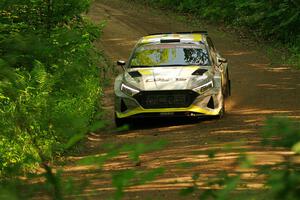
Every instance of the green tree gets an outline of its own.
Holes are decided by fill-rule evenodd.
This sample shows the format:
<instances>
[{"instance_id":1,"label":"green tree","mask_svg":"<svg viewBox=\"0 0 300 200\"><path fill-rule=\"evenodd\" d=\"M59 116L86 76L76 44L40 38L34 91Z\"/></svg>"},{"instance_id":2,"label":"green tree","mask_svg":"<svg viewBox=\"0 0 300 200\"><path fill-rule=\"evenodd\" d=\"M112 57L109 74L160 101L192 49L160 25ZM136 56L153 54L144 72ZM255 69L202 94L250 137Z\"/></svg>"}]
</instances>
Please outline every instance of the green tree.
<instances>
[{"instance_id":1,"label":"green tree","mask_svg":"<svg viewBox=\"0 0 300 200\"><path fill-rule=\"evenodd\" d=\"M18 0L14 1L4 0L0 2L0 127L1 131L0 138L0 176L15 175L19 172L34 167L35 163L50 159L54 153L61 152L83 137L89 130L92 124L92 120L99 101L101 91L98 65L102 58L93 45L93 41L101 34L102 24L95 25L85 18L82 13L86 12L90 4L90 0Z\"/></svg>"}]
</instances>

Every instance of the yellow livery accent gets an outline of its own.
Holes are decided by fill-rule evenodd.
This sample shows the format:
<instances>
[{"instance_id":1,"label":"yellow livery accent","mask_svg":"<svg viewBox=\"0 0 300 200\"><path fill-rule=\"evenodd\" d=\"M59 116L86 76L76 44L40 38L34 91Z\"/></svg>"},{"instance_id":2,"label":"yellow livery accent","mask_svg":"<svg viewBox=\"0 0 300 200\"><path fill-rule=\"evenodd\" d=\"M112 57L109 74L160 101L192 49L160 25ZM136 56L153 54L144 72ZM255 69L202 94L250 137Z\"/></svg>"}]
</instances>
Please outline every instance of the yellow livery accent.
<instances>
[{"instance_id":1,"label":"yellow livery accent","mask_svg":"<svg viewBox=\"0 0 300 200\"><path fill-rule=\"evenodd\" d=\"M193 34L193 37L194 41L198 41L196 42L202 41L202 35L200 34Z\"/></svg>"},{"instance_id":2,"label":"yellow livery accent","mask_svg":"<svg viewBox=\"0 0 300 200\"><path fill-rule=\"evenodd\" d=\"M203 38L202 34L195 33L193 34L178 34L174 33L176 34L162 34L146 36L141 39L139 43L142 44L144 44L156 42L160 42L161 39L177 39L185 41L195 42L199 42L203 40Z\"/></svg>"},{"instance_id":3,"label":"yellow livery accent","mask_svg":"<svg viewBox=\"0 0 300 200\"><path fill-rule=\"evenodd\" d=\"M141 70L137 70L143 75L152 75L153 74L152 70L147 69L143 69Z\"/></svg>"},{"instance_id":4,"label":"yellow livery accent","mask_svg":"<svg viewBox=\"0 0 300 200\"><path fill-rule=\"evenodd\" d=\"M132 116L137 114L150 113L162 113L166 112L167 113L172 112L176 113L177 112L191 112L200 113L206 115L218 115L219 111L220 113L221 108L217 110L211 111L206 110L194 105L191 106L187 108L170 108L152 109L144 109L140 107L133 109L127 112L123 113L116 112L118 118L124 118Z\"/></svg>"}]
</instances>

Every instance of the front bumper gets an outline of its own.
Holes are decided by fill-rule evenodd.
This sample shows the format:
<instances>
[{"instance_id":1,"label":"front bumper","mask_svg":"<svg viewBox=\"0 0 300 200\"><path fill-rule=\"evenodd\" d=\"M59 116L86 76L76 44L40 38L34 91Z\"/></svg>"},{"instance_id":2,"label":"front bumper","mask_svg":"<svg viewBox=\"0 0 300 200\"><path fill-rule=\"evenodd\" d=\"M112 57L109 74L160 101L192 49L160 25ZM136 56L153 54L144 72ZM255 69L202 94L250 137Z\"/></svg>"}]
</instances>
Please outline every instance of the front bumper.
<instances>
[{"instance_id":1,"label":"front bumper","mask_svg":"<svg viewBox=\"0 0 300 200\"><path fill-rule=\"evenodd\" d=\"M136 99L128 96L122 93L115 94L115 113L118 118L127 118L156 117L165 117L188 116L215 116L219 114L222 108L223 104L223 97L221 91L211 90L203 95L199 95L188 107L174 108L147 108L142 107Z\"/></svg>"},{"instance_id":2,"label":"front bumper","mask_svg":"<svg viewBox=\"0 0 300 200\"><path fill-rule=\"evenodd\" d=\"M198 116L209 115L214 116L219 114L220 110L209 111L193 105L188 108L171 108L151 109L145 109L141 107L136 108L123 113L121 112L117 112L116 110L116 114L118 118L137 117L137 118L142 117L163 117L182 116ZM153 115L153 113L155 113L158 115Z\"/></svg>"}]
</instances>

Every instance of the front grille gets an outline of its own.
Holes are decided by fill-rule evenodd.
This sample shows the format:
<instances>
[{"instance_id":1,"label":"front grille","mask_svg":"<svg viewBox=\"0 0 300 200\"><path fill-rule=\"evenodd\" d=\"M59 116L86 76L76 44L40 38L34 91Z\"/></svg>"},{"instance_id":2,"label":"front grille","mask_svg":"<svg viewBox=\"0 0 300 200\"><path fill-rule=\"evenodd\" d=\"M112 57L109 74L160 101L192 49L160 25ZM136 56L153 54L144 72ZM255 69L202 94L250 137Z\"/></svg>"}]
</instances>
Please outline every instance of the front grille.
<instances>
[{"instance_id":1,"label":"front grille","mask_svg":"<svg viewBox=\"0 0 300 200\"><path fill-rule=\"evenodd\" d=\"M199 94L191 90L176 90L174 91L143 91L135 95L134 97L139 103L142 107L146 109L157 108L185 108L190 106L198 95Z\"/></svg>"}]
</instances>

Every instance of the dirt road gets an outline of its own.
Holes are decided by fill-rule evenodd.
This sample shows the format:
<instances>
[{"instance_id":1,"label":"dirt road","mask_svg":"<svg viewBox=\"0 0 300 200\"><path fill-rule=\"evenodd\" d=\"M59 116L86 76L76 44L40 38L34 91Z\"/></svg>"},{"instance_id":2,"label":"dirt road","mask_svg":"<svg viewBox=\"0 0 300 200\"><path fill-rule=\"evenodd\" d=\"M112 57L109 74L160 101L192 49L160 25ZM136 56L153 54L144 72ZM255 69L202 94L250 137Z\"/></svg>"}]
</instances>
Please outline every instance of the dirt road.
<instances>
[{"instance_id":1,"label":"dirt road","mask_svg":"<svg viewBox=\"0 0 300 200\"><path fill-rule=\"evenodd\" d=\"M85 156L103 153L102 144L107 143L116 143L151 142L162 139L168 141L168 145L164 150L145 154L142 158L141 165L136 168L148 169L160 166L167 168L166 173L154 182L143 186L133 187L128 190L127 199L178 199L177 195L178 189L190 185L192 173L199 172L203 177L225 170L236 170L235 161L237 153L233 151L229 152L219 151L213 160L208 159L207 152L211 149L218 149L224 145L244 140L243 148L250 154L256 156L256 164L260 165L273 163L281 160L281 155L289 153L281 150L266 148L259 145L260 138L259 131L266 117L276 115L284 115L300 119L300 71L283 66L274 65L270 59L254 44L247 44L239 40L235 35L220 31L217 27L204 25L200 27L186 22L179 21L179 17L171 16L159 11L135 5L129 5L121 1L113 0L106 1L102 0L97 0L92 7L89 14L94 21L106 20L107 24L101 42L106 54L114 61L120 59L126 60L134 44L140 37L153 32L165 32L199 30L208 30L221 54L229 60L231 78L232 82L232 95L226 102L227 114L223 120L190 121L168 120L161 122L152 121L130 130L120 133L112 132L90 135L84 155L70 157L69 160L77 160ZM103 174L86 167L76 167L72 164L66 167L67 173L71 176L80 178L85 177L92 177L91 186L82 194L90 199L103 199L105 191L111 191L111 187L104 177L108 177L111 172L136 166L121 158L105 165ZM255 175L252 170L245 172L244 178L248 180L247 189L259 189L263 185ZM104 105L108 113L112 128L113 108L112 87L106 90ZM183 162L193 163L193 167L188 169L180 169L177 164Z\"/></svg>"}]
</instances>

